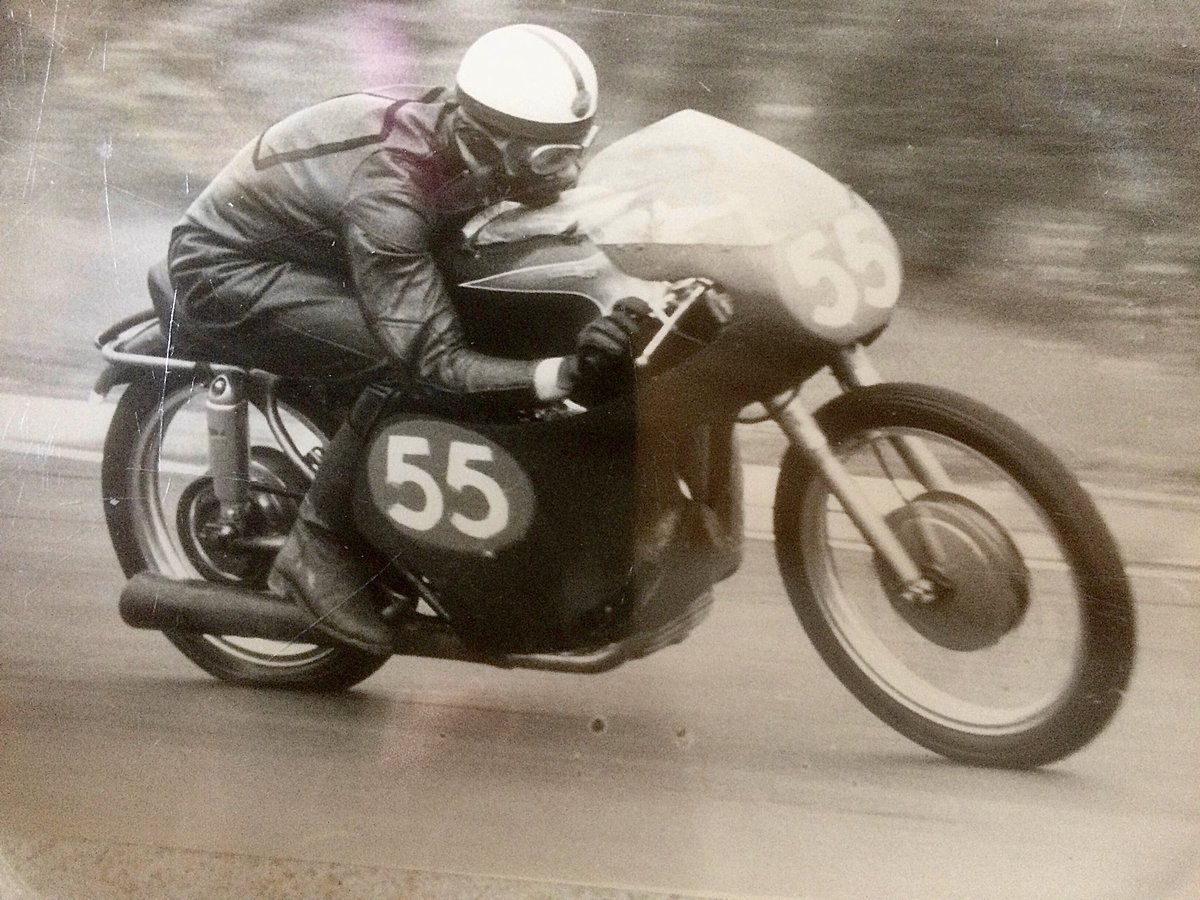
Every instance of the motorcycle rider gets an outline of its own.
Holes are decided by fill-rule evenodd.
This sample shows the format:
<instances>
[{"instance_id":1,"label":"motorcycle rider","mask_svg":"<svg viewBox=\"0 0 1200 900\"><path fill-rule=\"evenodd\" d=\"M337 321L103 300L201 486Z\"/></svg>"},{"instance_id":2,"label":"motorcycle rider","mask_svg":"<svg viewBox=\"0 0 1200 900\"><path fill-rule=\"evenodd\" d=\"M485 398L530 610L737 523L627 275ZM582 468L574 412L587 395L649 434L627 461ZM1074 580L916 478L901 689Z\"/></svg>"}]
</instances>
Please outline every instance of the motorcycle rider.
<instances>
[{"instance_id":1,"label":"motorcycle rider","mask_svg":"<svg viewBox=\"0 0 1200 900\"><path fill-rule=\"evenodd\" d=\"M172 233L169 262L176 303L170 313L180 350L299 377L367 376L447 398L524 405L570 397L591 403L626 386L638 315L624 307L583 327L573 355L530 362L484 356L469 347L432 252L471 216L502 198L535 205L551 201L578 178L582 156L596 133L597 79L591 59L571 38L547 27L515 24L483 34L463 55L453 90L401 88L346 95L304 109L270 127L240 151L199 196ZM325 631L367 652L388 653L392 642L370 585L376 573L356 543L349 487L362 450L366 425L352 414L329 445L297 520L269 575L268 588L306 607Z\"/></svg>"}]
</instances>

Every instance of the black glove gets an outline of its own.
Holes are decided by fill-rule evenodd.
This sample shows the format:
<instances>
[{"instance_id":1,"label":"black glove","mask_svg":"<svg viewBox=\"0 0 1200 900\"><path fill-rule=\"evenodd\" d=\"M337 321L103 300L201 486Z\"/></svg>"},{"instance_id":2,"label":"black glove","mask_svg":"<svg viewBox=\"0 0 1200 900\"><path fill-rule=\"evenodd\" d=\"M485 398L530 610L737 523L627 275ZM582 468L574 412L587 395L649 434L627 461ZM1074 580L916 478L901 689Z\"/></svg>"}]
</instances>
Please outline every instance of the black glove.
<instances>
[{"instance_id":1,"label":"black glove","mask_svg":"<svg viewBox=\"0 0 1200 900\"><path fill-rule=\"evenodd\" d=\"M578 335L575 355L565 358L559 372L559 385L573 399L586 406L592 406L607 398L628 392L633 385L633 362L656 331L657 324L648 305L638 298L625 298L616 304L612 312L589 322Z\"/></svg>"}]
</instances>

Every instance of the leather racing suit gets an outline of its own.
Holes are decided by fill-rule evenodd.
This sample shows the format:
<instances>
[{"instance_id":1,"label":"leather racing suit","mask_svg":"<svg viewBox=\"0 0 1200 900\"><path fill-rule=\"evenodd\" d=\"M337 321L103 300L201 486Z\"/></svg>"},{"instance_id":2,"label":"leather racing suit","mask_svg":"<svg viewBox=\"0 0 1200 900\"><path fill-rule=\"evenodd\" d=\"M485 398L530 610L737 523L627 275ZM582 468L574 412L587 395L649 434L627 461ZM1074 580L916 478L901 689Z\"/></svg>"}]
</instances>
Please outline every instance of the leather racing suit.
<instances>
[{"instance_id":1,"label":"leather racing suit","mask_svg":"<svg viewBox=\"0 0 1200 900\"><path fill-rule=\"evenodd\" d=\"M341 96L309 107L277 122L241 150L194 201L171 235L169 266L176 294L173 322L183 353L272 370L292 377L367 375L378 381L397 379L434 391L521 402L534 400L534 362L487 357L470 349L431 250L489 202L445 135L455 103L446 90L403 87Z\"/></svg>"}]
</instances>

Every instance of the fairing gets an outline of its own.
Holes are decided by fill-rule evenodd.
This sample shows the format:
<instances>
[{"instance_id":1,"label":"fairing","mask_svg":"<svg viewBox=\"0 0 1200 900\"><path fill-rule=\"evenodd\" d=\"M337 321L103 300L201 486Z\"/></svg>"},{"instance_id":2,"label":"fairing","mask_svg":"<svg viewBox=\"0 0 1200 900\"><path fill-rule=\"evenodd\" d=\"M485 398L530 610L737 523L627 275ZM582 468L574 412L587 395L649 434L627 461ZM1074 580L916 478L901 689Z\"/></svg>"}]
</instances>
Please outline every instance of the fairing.
<instances>
[{"instance_id":1,"label":"fairing","mask_svg":"<svg viewBox=\"0 0 1200 900\"><path fill-rule=\"evenodd\" d=\"M645 295L655 290L648 284L700 275L720 282L734 295L775 298L808 333L832 344L848 344L883 327L900 294L901 264L895 241L878 215L850 189L815 166L774 143L724 121L688 109L611 144L587 164L579 185L548 207L533 210L515 206L492 208L467 228L473 246L520 243L549 235L583 235L604 254L589 262L582 277L577 259L563 274L543 267L536 273L520 267L471 282L471 286L491 290L524 290L537 278L563 278L605 309L615 291ZM600 276L605 257L615 263L616 272Z\"/></svg>"},{"instance_id":2,"label":"fairing","mask_svg":"<svg viewBox=\"0 0 1200 900\"><path fill-rule=\"evenodd\" d=\"M356 480L355 518L360 533L385 556L422 575L460 634L475 646L503 652L557 651L577 646L606 605L616 605L624 592L633 558L634 488L630 474L636 470L631 410L620 403L589 414L523 423L454 422L422 412L391 411L372 431L364 464Z\"/></svg>"}]
</instances>

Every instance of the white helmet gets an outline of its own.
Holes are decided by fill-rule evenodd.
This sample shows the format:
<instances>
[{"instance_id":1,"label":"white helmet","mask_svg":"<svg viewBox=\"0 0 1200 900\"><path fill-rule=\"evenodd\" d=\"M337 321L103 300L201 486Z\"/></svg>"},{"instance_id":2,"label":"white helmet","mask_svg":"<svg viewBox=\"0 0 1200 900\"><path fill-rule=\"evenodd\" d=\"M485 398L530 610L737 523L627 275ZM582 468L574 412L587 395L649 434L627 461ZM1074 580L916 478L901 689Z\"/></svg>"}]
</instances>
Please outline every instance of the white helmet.
<instances>
[{"instance_id":1,"label":"white helmet","mask_svg":"<svg viewBox=\"0 0 1200 900\"><path fill-rule=\"evenodd\" d=\"M464 54L456 78L457 97L464 111L483 126L532 141L563 142L578 141L590 132L597 107L598 81L594 66L585 52L571 38L551 28L528 24L505 26L482 35Z\"/></svg>"}]
</instances>

